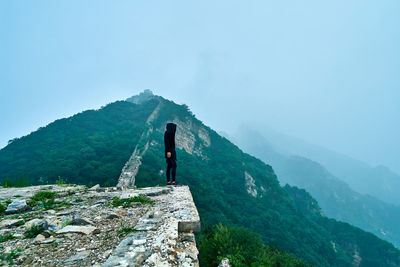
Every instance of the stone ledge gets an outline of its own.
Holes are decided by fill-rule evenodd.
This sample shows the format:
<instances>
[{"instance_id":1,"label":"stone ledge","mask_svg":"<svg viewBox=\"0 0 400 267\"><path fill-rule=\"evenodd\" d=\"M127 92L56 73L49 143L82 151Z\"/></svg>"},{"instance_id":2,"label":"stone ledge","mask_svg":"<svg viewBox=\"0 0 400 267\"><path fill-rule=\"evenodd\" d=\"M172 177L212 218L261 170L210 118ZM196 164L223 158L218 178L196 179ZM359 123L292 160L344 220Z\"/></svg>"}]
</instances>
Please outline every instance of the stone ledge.
<instances>
[{"instance_id":1,"label":"stone ledge","mask_svg":"<svg viewBox=\"0 0 400 267\"><path fill-rule=\"evenodd\" d=\"M33 225L44 224L46 230L32 238L12 239L3 242L0 253L10 253L11 249L23 251L15 258L15 263L27 266L166 266L198 266L198 253L193 232L200 231L200 219L190 191L189 186L163 186L134 189L119 190L115 187L102 188L98 186L89 191L85 186L67 185L47 185L22 188L1 188L0 193L3 202L8 199L29 201L30 197L39 190L49 190L56 192L54 205L46 209L37 204L29 210L21 210L15 215L5 215L0 220L0 232L2 236L13 232L15 237L22 238L27 230ZM153 200L153 205L134 202L127 207L116 207L112 205L114 196L123 199L129 198L143 194ZM0 260L0 265L5 264L5 260Z\"/></svg>"},{"instance_id":2,"label":"stone ledge","mask_svg":"<svg viewBox=\"0 0 400 267\"><path fill-rule=\"evenodd\" d=\"M188 186L180 186L174 187L164 187L164 191L154 188L147 188L140 190L145 192L149 190L156 192L164 192L161 194L154 194L155 205L139 220L135 227L138 231L131 234L122 241L103 265L104 267L117 266L198 266L198 261L197 257L198 251L196 247L195 238L193 232L200 232L200 219ZM129 192L132 194L137 192Z\"/></svg>"}]
</instances>

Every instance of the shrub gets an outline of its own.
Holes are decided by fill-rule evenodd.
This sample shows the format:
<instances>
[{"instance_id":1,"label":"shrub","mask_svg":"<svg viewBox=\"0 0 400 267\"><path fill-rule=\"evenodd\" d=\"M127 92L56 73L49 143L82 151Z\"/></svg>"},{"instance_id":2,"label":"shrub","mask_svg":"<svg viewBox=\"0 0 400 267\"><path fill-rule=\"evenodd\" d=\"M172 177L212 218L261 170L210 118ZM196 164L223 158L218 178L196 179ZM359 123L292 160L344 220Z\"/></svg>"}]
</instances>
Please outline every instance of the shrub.
<instances>
[{"instance_id":1,"label":"shrub","mask_svg":"<svg viewBox=\"0 0 400 267\"><path fill-rule=\"evenodd\" d=\"M26 230L25 235L24 233L25 238L32 238L36 237L36 236L44 231L44 227L41 225L33 225L32 227Z\"/></svg>"},{"instance_id":2,"label":"shrub","mask_svg":"<svg viewBox=\"0 0 400 267\"><path fill-rule=\"evenodd\" d=\"M29 203L30 206L41 206L46 209L50 209L54 207L55 202L54 201L56 192L43 190L45 191L39 191L34 194L31 198L30 202Z\"/></svg>"},{"instance_id":3,"label":"shrub","mask_svg":"<svg viewBox=\"0 0 400 267\"><path fill-rule=\"evenodd\" d=\"M279 251L264 245L260 237L246 228L233 226L225 226L220 223L220 224L207 228L200 238L200 253L199 257L201 265L208 266L217 266L222 259L227 258L229 259L231 265L235 267L254 266L279 266L292 267L309 266L291 254Z\"/></svg>"}]
</instances>

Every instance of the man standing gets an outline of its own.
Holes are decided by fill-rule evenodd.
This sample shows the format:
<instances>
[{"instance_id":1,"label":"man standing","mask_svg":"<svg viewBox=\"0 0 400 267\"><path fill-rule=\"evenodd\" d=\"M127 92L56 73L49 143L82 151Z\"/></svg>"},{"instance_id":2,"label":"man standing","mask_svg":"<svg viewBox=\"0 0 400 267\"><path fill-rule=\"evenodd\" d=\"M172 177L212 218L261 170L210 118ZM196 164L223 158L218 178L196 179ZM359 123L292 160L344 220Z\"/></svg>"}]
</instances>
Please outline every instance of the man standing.
<instances>
[{"instance_id":1,"label":"man standing","mask_svg":"<svg viewBox=\"0 0 400 267\"><path fill-rule=\"evenodd\" d=\"M176 165L177 158L176 160L175 142L176 124L172 123L167 123L166 128L166 130L164 134L165 156L167 164L167 169L166 173L167 177L167 185L175 185L176 183L175 179L177 163ZM172 171L172 182L170 181L171 169Z\"/></svg>"}]
</instances>

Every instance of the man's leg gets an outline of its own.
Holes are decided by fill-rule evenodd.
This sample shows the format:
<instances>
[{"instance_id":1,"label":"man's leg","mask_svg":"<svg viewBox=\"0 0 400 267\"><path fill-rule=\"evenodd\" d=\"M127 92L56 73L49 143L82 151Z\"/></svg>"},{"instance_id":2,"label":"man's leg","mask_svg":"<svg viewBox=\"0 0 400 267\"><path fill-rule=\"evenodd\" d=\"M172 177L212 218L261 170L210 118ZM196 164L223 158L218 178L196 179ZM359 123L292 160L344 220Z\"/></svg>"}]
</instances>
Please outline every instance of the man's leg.
<instances>
[{"instance_id":1,"label":"man's leg","mask_svg":"<svg viewBox=\"0 0 400 267\"><path fill-rule=\"evenodd\" d=\"M167 171L166 169L167 183L171 182L170 181L170 177L171 165L169 161L167 159Z\"/></svg>"},{"instance_id":2,"label":"man's leg","mask_svg":"<svg viewBox=\"0 0 400 267\"><path fill-rule=\"evenodd\" d=\"M176 171L177 165L175 161L174 161L172 165L172 181L175 182Z\"/></svg>"}]
</instances>

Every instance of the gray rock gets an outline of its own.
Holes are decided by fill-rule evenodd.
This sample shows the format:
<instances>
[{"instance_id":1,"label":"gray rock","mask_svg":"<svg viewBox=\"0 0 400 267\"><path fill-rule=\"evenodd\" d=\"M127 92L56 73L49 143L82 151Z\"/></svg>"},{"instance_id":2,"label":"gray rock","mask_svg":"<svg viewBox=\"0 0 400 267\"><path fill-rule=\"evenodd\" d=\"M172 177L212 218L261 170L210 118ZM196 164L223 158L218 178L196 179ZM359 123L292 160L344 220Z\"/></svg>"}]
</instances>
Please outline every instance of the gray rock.
<instances>
[{"instance_id":1,"label":"gray rock","mask_svg":"<svg viewBox=\"0 0 400 267\"><path fill-rule=\"evenodd\" d=\"M111 219L120 218L120 216L115 213L113 213L109 214L106 218L107 219Z\"/></svg>"},{"instance_id":2,"label":"gray rock","mask_svg":"<svg viewBox=\"0 0 400 267\"><path fill-rule=\"evenodd\" d=\"M35 238L33 242L36 243L41 243L44 239L45 241L45 236L41 234L38 234Z\"/></svg>"},{"instance_id":3,"label":"gray rock","mask_svg":"<svg viewBox=\"0 0 400 267\"><path fill-rule=\"evenodd\" d=\"M131 203L131 205L133 208L137 208L143 206L143 204L139 202L135 202Z\"/></svg>"},{"instance_id":4,"label":"gray rock","mask_svg":"<svg viewBox=\"0 0 400 267\"><path fill-rule=\"evenodd\" d=\"M106 251L103 253L103 258L107 258L111 255L112 251L112 249L110 249Z\"/></svg>"},{"instance_id":5,"label":"gray rock","mask_svg":"<svg viewBox=\"0 0 400 267\"><path fill-rule=\"evenodd\" d=\"M82 226L72 225L68 225L63 228L57 231L56 234L59 235L71 233L76 233L88 235L91 234L96 234L100 233L99 229L93 226Z\"/></svg>"},{"instance_id":6,"label":"gray rock","mask_svg":"<svg viewBox=\"0 0 400 267\"><path fill-rule=\"evenodd\" d=\"M24 221L21 219L6 219L0 222L0 229L3 228L10 228L18 226L22 224L23 224Z\"/></svg>"},{"instance_id":7,"label":"gray rock","mask_svg":"<svg viewBox=\"0 0 400 267\"><path fill-rule=\"evenodd\" d=\"M41 234L47 238L49 238L51 235L50 231L46 230L41 233Z\"/></svg>"},{"instance_id":8,"label":"gray rock","mask_svg":"<svg viewBox=\"0 0 400 267\"><path fill-rule=\"evenodd\" d=\"M10 234L12 231L11 229L0 229L0 235L2 236Z\"/></svg>"},{"instance_id":9,"label":"gray rock","mask_svg":"<svg viewBox=\"0 0 400 267\"><path fill-rule=\"evenodd\" d=\"M151 251L141 250L135 250L138 248L143 247L143 245L146 241L147 234L144 232L135 232L128 235L117 247L112 254L103 265L103 267L116 266L141 266L145 259L151 255Z\"/></svg>"},{"instance_id":10,"label":"gray rock","mask_svg":"<svg viewBox=\"0 0 400 267\"><path fill-rule=\"evenodd\" d=\"M195 237L193 233L186 233L181 236L181 241L186 242L195 242Z\"/></svg>"},{"instance_id":11,"label":"gray rock","mask_svg":"<svg viewBox=\"0 0 400 267\"><path fill-rule=\"evenodd\" d=\"M66 265L72 265L76 264L80 261L84 260L85 259L89 256L90 252L91 251L82 251L78 252L74 255L73 255L67 259L62 262Z\"/></svg>"},{"instance_id":12,"label":"gray rock","mask_svg":"<svg viewBox=\"0 0 400 267\"><path fill-rule=\"evenodd\" d=\"M108 201L106 200L103 199L99 200L92 204L95 205L104 204Z\"/></svg>"},{"instance_id":13,"label":"gray rock","mask_svg":"<svg viewBox=\"0 0 400 267\"><path fill-rule=\"evenodd\" d=\"M229 260L230 259L226 258L222 260L218 266L219 267L231 267L230 263L229 265Z\"/></svg>"},{"instance_id":14,"label":"gray rock","mask_svg":"<svg viewBox=\"0 0 400 267\"><path fill-rule=\"evenodd\" d=\"M14 237L20 239L24 238L24 234L22 233L16 233L15 232Z\"/></svg>"},{"instance_id":15,"label":"gray rock","mask_svg":"<svg viewBox=\"0 0 400 267\"><path fill-rule=\"evenodd\" d=\"M49 226L47 221L45 219L41 219L35 218L37 219L33 219L25 223L24 227L26 228L24 229L29 229L33 227L31 226L42 226L45 230L48 229Z\"/></svg>"},{"instance_id":16,"label":"gray rock","mask_svg":"<svg viewBox=\"0 0 400 267\"><path fill-rule=\"evenodd\" d=\"M141 231L149 231L156 230L158 226L157 223L161 220L157 219L143 219L139 221L135 227L136 230Z\"/></svg>"},{"instance_id":17,"label":"gray rock","mask_svg":"<svg viewBox=\"0 0 400 267\"><path fill-rule=\"evenodd\" d=\"M100 185L98 184L96 184L96 185L88 189L91 190L95 190L100 189Z\"/></svg>"},{"instance_id":18,"label":"gray rock","mask_svg":"<svg viewBox=\"0 0 400 267\"><path fill-rule=\"evenodd\" d=\"M25 199L14 199L8 206L5 212L7 214L13 214L18 213L29 210L30 208L30 206L28 206Z\"/></svg>"},{"instance_id":19,"label":"gray rock","mask_svg":"<svg viewBox=\"0 0 400 267\"><path fill-rule=\"evenodd\" d=\"M74 218L70 223L70 225L93 225L95 224L91 221L87 219L83 218Z\"/></svg>"},{"instance_id":20,"label":"gray rock","mask_svg":"<svg viewBox=\"0 0 400 267\"><path fill-rule=\"evenodd\" d=\"M57 216L66 216L74 213L74 211L70 210L66 210L68 211L62 211L55 214Z\"/></svg>"},{"instance_id":21,"label":"gray rock","mask_svg":"<svg viewBox=\"0 0 400 267\"><path fill-rule=\"evenodd\" d=\"M49 244L54 242L55 240L55 238L50 237L52 238L47 238L41 241L40 244Z\"/></svg>"}]
</instances>

